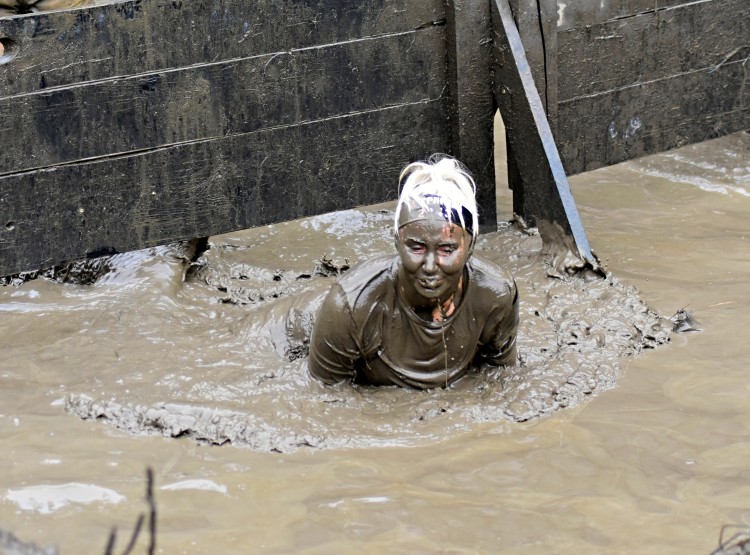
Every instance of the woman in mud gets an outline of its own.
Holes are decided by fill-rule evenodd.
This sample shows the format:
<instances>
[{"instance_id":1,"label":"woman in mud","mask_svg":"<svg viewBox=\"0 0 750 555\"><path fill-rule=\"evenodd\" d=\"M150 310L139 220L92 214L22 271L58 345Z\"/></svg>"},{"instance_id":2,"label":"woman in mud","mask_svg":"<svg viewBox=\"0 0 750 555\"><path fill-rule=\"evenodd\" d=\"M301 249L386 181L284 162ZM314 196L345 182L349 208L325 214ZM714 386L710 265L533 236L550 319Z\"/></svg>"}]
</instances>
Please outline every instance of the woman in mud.
<instances>
[{"instance_id":1,"label":"woman in mud","mask_svg":"<svg viewBox=\"0 0 750 555\"><path fill-rule=\"evenodd\" d=\"M328 384L349 380L362 384L407 386L422 389L451 384L466 374L474 362L495 365L515 365L518 318L518 293L513 279L499 266L472 255L478 231L478 221L474 181L454 158L433 158L429 161L410 164L401 172L400 181L402 188L395 212L395 243L398 254L377 257L357 265L333 285L318 312L312 333L308 366L311 375Z\"/></svg>"}]
</instances>

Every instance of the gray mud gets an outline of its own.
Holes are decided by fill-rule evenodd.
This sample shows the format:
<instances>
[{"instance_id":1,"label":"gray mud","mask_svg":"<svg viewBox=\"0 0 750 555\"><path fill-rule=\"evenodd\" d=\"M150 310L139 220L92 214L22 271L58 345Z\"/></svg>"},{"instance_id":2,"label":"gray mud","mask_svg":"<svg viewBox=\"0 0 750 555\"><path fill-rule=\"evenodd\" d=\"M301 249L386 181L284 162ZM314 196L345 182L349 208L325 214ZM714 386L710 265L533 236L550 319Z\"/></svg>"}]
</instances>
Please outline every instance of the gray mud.
<instances>
[{"instance_id":1,"label":"gray mud","mask_svg":"<svg viewBox=\"0 0 750 555\"><path fill-rule=\"evenodd\" d=\"M58 555L58 551L54 547L42 548L30 543L26 543L20 540L10 532L0 529L0 553L3 555Z\"/></svg>"},{"instance_id":2,"label":"gray mud","mask_svg":"<svg viewBox=\"0 0 750 555\"><path fill-rule=\"evenodd\" d=\"M539 237L504 225L500 231L480 237L476 252L508 268L517 280L521 296L521 322L518 339L519 365L506 369L480 368L449 388L427 391L347 385L325 386L308 377L305 357L315 309L333 279L358 260L394 250L391 234L392 211L386 209L355 210L212 238L208 250L185 271L185 259L171 255L171 275L172 285L153 297L151 311L162 315L162 330L179 325L181 311L200 323L186 332L190 340L165 341L172 365L160 361L154 368L119 364L114 373L103 369L88 389L85 382L67 390L64 409L80 418L101 420L128 432L191 438L202 443L242 445L256 450L286 452L301 448L331 448L410 444L443 439L489 421L524 421L583 403L588 396L613 387L628 357L668 341L673 324L646 307L636 290L609 276L551 277ZM129 264L166 264L159 257L169 256L169 249L149 251L150 263L131 257ZM114 274L139 274L123 267Z\"/></svg>"}]
</instances>

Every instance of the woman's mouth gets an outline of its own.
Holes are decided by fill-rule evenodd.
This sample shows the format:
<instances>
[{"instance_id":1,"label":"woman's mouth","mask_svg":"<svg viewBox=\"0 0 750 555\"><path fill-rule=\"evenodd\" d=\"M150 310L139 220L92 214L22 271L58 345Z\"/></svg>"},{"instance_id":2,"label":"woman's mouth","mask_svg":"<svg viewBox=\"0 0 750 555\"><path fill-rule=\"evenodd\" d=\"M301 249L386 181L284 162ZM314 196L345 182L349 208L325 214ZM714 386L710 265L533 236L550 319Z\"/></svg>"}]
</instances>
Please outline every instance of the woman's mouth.
<instances>
[{"instance_id":1,"label":"woman's mouth","mask_svg":"<svg viewBox=\"0 0 750 555\"><path fill-rule=\"evenodd\" d=\"M434 290L438 288L441 282L437 279L425 279L421 278L417 280L423 289L430 290Z\"/></svg>"}]
</instances>

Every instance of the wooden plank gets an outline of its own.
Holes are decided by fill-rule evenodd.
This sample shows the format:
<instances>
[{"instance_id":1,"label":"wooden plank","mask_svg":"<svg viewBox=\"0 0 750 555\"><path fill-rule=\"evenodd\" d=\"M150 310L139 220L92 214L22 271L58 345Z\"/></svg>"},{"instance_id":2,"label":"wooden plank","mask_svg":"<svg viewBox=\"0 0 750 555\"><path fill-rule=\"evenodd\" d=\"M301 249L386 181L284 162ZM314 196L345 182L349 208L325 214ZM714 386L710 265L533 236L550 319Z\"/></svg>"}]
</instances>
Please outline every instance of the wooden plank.
<instances>
[{"instance_id":1,"label":"wooden plank","mask_svg":"<svg viewBox=\"0 0 750 555\"><path fill-rule=\"evenodd\" d=\"M48 88L113 77L151 73L193 64L210 63L341 42L375 36L407 32L445 18L442 0L371 0L353 3L336 0L255 0L251 2L240 0L185 1L181 0L132 0L76 10L0 18L0 36L14 40L16 54L13 60L0 66L0 82L3 96L21 94Z\"/></svg>"},{"instance_id":2,"label":"wooden plank","mask_svg":"<svg viewBox=\"0 0 750 555\"><path fill-rule=\"evenodd\" d=\"M556 81L557 31L555 25L556 2L552 0L513 0L509 2L530 68L532 76L549 119L554 121L556 109Z\"/></svg>"},{"instance_id":3,"label":"wooden plank","mask_svg":"<svg viewBox=\"0 0 750 555\"><path fill-rule=\"evenodd\" d=\"M509 4L520 36L533 81L537 89L553 136L556 132L557 118L557 44L555 22L555 11L557 7L555 0L510 0ZM507 168L508 184L513 193L512 201L514 214L521 216L528 212L526 193L529 188L535 186L517 165L517 160L524 154L514 152L514 141L509 138L506 132Z\"/></svg>"},{"instance_id":4,"label":"wooden plank","mask_svg":"<svg viewBox=\"0 0 750 555\"><path fill-rule=\"evenodd\" d=\"M495 33L494 48L495 64L495 97L505 124L508 139L515 157L515 163L523 179L523 191L514 191L514 198L519 192L523 199L523 212L518 214L525 218L529 225L538 227L546 248L555 253L556 271L567 271L571 259L576 258L580 268L587 266L598 271L599 265L591 250L566 178L538 92L534 84L520 37L507 0L493 0L492 16Z\"/></svg>"},{"instance_id":5,"label":"wooden plank","mask_svg":"<svg viewBox=\"0 0 750 555\"><path fill-rule=\"evenodd\" d=\"M558 142L561 156L568 174L583 172L637 157L659 152L750 128L750 89L747 85L747 64L742 60L724 64L712 72L700 70L609 92L561 102L559 108L560 120L568 123L559 129Z\"/></svg>"},{"instance_id":6,"label":"wooden plank","mask_svg":"<svg viewBox=\"0 0 750 555\"><path fill-rule=\"evenodd\" d=\"M176 146L112 159L73 164L0 178L0 275L48 266L79 257L132 250L170 240L198 237L393 199L397 196L397 178L406 161L422 159L434 152L449 151L449 99L443 98L293 126L266 130Z\"/></svg>"},{"instance_id":7,"label":"wooden plank","mask_svg":"<svg viewBox=\"0 0 750 555\"><path fill-rule=\"evenodd\" d=\"M557 0L537 0L539 8L539 22L543 43L545 79L544 84L544 93L545 111L553 133L556 134L557 118L558 90L558 49L556 20Z\"/></svg>"},{"instance_id":8,"label":"wooden plank","mask_svg":"<svg viewBox=\"0 0 750 555\"><path fill-rule=\"evenodd\" d=\"M481 232L497 231L497 219L494 162L493 117L496 110L492 85L492 34L490 6L485 0L448 0L446 13L447 17L448 85L452 101L451 120L451 153L466 165L476 182Z\"/></svg>"},{"instance_id":9,"label":"wooden plank","mask_svg":"<svg viewBox=\"0 0 750 555\"><path fill-rule=\"evenodd\" d=\"M618 19L624 19L642 14L654 12L682 5L711 0L557 0L558 8L557 27L560 32L573 28L583 28Z\"/></svg>"},{"instance_id":10,"label":"wooden plank","mask_svg":"<svg viewBox=\"0 0 750 555\"><path fill-rule=\"evenodd\" d=\"M293 49L286 53L243 58L220 63L195 65L175 70L124 78L117 78L0 99L0 175L85 159L150 149L173 144L308 122L386 107L435 99L445 93L445 26L431 26L421 30L312 48Z\"/></svg>"},{"instance_id":11,"label":"wooden plank","mask_svg":"<svg viewBox=\"0 0 750 555\"><path fill-rule=\"evenodd\" d=\"M560 102L582 96L598 93L700 69L709 69L732 59L741 59L750 54L750 18L747 14L750 7L747 0L713 0L650 13L630 18L558 33L558 60L559 68L558 93Z\"/></svg>"},{"instance_id":12,"label":"wooden plank","mask_svg":"<svg viewBox=\"0 0 750 555\"><path fill-rule=\"evenodd\" d=\"M257 1L216 0L183 4L180 0L137 0L82 10L0 19L0 34L11 53L0 67L0 83L4 84L0 116L0 276L78 258L133 249L393 199L397 193L397 177L405 162L452 150L446 70L445 8L441 0L374 0L357 4L326 0Z\"/></svg>"}]
</instances>

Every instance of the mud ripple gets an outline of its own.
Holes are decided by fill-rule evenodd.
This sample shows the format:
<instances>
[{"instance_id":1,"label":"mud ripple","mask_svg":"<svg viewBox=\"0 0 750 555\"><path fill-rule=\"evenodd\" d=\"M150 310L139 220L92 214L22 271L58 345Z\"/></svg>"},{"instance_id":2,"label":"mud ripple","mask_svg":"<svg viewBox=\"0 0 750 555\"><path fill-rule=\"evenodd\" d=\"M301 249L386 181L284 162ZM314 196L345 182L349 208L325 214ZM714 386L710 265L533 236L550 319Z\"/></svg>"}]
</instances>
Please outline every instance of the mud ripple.
<instances>
[{"instance_id":1,"label":"mud ripple","mask_svg":"<svg viewBox=\"0 0 750 555\"><path fill-rule=\"evenodd\" d=\"M330 215L311 224L295 223L213 239L175 301L187 306L194 332L191 343L181 345L183 365L169 374L157 365L149 370L156 380L140 387L119 368L115 379L106 380L106 372L100 373L101 391L70 390L65 400L66 411L81 418L103 421L132 434L156 434L218 445L230 444L262 451L405 445L446 439L484 422L525 421L581 404L590 396L614 387L629 357L669 341L673 323L648 308L635 289L610 276L550 277L539 237L508 227L481 237L475 251L507 267L516 278L521 296L521 323L518 336L519 364L513 368L479 368L449 388L429 391L365 387L351 385L325 386L308 377L306 367L307 340L317 304L335 275L359 259L392 250L389 213L383 210L358 219L348 218L348 234L342 235ZM305 238L311 242L289 251L288 263L264 253L264 242ZM201 321L208 305L222 307L208 319ZM132 374L144 375L144 368L131 368ZM206 362L211 353L219 362Z\"/></svg>"}]
</instances>

